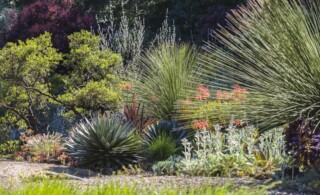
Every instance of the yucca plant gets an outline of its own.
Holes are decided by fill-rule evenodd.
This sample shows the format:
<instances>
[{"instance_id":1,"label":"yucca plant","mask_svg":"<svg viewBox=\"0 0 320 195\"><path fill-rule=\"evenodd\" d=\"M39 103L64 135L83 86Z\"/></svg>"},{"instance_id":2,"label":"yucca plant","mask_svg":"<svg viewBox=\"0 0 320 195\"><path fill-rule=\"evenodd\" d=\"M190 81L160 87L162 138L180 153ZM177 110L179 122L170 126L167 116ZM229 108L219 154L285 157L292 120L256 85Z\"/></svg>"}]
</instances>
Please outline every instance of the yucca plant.
<instances>
[{"instance_id":1,"label":"yucca plant","mask_svg":"<svg viewBox=\"0 0 320 195\"><path fill-rule=\"evenodd\" d=\"M66 143L67 152L75 159L78 165L94 168L119 168L124 165L136 163L143 158L139 155L141 151L141 143L137 136L134 134L135 128L129 123L122 124L120 119L113 116L97 116L90 121L86 119L75 126L69 133L69 138Z\"/></svg>"},{"instance_id":2,"label":"yucca plant","mask_svg":"<svg viewBox=\"0 0 320 195\"><path fill-rule=\"evenodd\" d=\"M195 65L197 54L195 47L187 45L173 45L164 43L158 47L154 47L145 53L141 58L142 68L142 72L138 78L133 81L133 89L137 94L141 101L145 106L147 111L156 118L161 119L171 119L175 111L175 102L180 99L185 98L186 94L185 89L192 74L196 66Z\"/></svg>"},{"instance_id":3,"label":"yucca plant","mask_svg":"<svg viewBox=\"0 0 320 195\"><path fill-rule=\"evenodd\" d=\"M286 123L295 121L302 116L306 119L314 118L318 127L320 120L320 35L319 27L320 23L320 2L311 0L296 0L292 1L284 0L271 1L267 0L253 0L233 12L228 17L227 27L222 28L214 33L218 44L208 43L205 48L206 52L200 59L203 83L209 86L213 93L224 91L230 91L235 84L247 89L246 98L227 112L231 115L245 116L251 122L259 125L261 131ZM207 117L212 118L218 113L210 112Z\"/></svg>"}]
</instances>

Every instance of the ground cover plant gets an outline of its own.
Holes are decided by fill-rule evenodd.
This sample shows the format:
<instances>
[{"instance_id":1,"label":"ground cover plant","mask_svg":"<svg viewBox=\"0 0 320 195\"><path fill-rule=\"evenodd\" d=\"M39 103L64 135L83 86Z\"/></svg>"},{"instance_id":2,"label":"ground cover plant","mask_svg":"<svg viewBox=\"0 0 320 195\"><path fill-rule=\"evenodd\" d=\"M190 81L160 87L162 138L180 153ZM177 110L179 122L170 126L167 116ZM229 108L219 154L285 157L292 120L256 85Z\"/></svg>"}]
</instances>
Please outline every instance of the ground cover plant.
<instances>
[{"instance_id":1,"label":"ground cover plant","mask_svg":"<svg viewBox=\"0 0 320 195\"><path fill-rule=\"evenodd\" d=\"M211 176L238 177L250 176L255 177L264 177L269 175L277 170L284 171L283 166L289 157L285 152L284 138L283 129L275 129L259 136L256 129L253 127L247 127L240 129L230 126L229 126L225 133L218 129L214 132L207 131L206 129L197 132L192 140L183 139L182 142L184 149L183 156L170 158L166 161L159 162L152 167L156 174L160 174L164 173Z\"/></svg>"}]
</instances>

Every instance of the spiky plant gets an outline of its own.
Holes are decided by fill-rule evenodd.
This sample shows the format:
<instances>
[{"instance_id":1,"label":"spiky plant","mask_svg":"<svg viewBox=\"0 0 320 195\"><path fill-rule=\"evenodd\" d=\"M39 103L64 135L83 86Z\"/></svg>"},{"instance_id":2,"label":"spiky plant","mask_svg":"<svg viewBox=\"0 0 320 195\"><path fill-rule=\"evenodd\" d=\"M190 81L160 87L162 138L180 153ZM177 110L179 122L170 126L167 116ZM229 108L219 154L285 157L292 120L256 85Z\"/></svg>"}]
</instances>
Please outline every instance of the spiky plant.
<instances>
[{"instance_id":1,"label":"spiky plant","mask_svg":"<svg viewBox=\"0 0 320 195\"><path fill-rule=\"evenodd\" d=\"M140 132L147 128L147 127L152 124L157 120L155 119L149 119L145 114L144 107L140 105L137 101L137 97L136 94L133 94L132 100L132 104L129 106L128 104L124 106L124 116L126 121L131 122L134 127Z\"/></svg>"},{"instance_id":2,"label":"spiky plant","mask_svg":"<svg viewBox=\"0 0 320 195\"><path fill-rule=\"evenodd\" d=\"M308 119L314 118L318 127L320 120L320 29L320 2L311 0L296 0L292 1L284 0L271 1L267 0L251 0L248 5L241 7L228 16L228 26L215 32L218 44L208 43L205 49L207 53L201 57L200 62L203 72L203 83L209 86L213 93L224 91L230 91L235 84L247 89L247 97L240 103L234 105L234 109L229 109L227 114L245 116L251 122L259 125L262 130L285 123L295 121L301 117ZM213 119L217 112L210 112L208 117Z\"/></svg>"},{"instance_id":3,"label":"spiky plant","mask_svg":"<svg viewBox=\"0 0 320 195\"><path fill-rule=\"evenodd\" d=\"M142 159L142 158L139 154L141 150L141 143L134 133L134 128L128 123L122 124L118 118L111 116L99 116L94 118L90 122L87 118L74 127L69 134L69 138L66 143L67 152L73 157L74 157L78 165L86 166L96 168L119 168L123 165L126 165L131 163L135 163Z\"/></svg>"},{"instance_id":4,"label":"spiky plant","mask_svg":"<svg viewBox=\"0 0 320 195\"><path fill-rule=\"evenodd\" d=\"M176 144L176 140L175 140L170 136L172 135L162 134L161 135L151 142L148 148L149 157L154 161L159 161L168 159L171 156L175 155L179 150L180 149L181 150Z\"/></svg>"},{"instance_id":5,"label":"spiky plant","mask_svg":"<svg viewBox=\"0 0 320 195\"><path fill-rule=\"evenodd\" d=\"M132 82L133 84L133 89L144 104L148 112L152 114L155 118L164 119L171 119L175 111L175 107L174 106L176 101L186 96L185 89L189 79L196 66L195 65L197 54L195 47L187 45L171 45L165 43L152 49L144 54L141 58L142 65L142 72L138 79Z\"/></svg>"},{"instance_id":6,"label":"spiky plant","mask_svg":"<svg viewBox=\"0 0 320 195\"><path fill-rule=\"evenodd\" d=\"M193 136L193 132L181 129L180 130L178 123L174 121L162 120L163 121L156 122L148 127L142 135L143 140L144 142L147 146L148 147L160 137L171 137L174 142L176 147L178 148L182 147L182 145L181 140L185 138L189 138Z\"/></svg>"}]
</instances>

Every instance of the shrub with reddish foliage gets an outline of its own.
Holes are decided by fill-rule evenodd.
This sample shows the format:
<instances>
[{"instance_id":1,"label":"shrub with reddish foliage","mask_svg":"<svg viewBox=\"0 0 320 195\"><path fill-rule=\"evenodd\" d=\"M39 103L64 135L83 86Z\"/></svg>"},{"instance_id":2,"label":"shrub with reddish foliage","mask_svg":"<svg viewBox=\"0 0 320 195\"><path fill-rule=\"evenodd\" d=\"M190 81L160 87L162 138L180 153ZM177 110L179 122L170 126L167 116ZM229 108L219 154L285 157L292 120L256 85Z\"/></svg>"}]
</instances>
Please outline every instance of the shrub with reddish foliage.
<instances>
[{"instance_id":1,"label":"shrub with reddish foliage","mask_svg":"<svg viewBox=\"0 0 320 195\"><path fill-rule=\"evenodd\" d=\"M56 48L63 52L68 51L68 40L67 36L82 29L89 29L96 26L96 20L94 15L89 14L79 10L72 9L72 0L37 0L36 2L24 7L19 13L16 20L7 33L7 37L8 41L15 41L19 39L24 40L28 38L37 36L47 31L53 34L53 43Z\"/></svg>"}]
</instances>

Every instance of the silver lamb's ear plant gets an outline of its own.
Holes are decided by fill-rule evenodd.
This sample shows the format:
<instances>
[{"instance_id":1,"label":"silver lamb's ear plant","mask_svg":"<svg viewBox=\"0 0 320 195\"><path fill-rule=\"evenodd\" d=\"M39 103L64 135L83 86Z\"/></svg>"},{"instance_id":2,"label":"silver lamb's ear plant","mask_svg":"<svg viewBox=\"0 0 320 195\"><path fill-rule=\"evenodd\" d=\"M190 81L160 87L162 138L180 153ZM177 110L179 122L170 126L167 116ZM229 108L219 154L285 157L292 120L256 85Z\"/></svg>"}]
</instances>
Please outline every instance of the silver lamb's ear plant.
<instances>
[{"instance_id":1,"label":"silver lamb's ear plant","mask_svg":"<svg viewBox=\"0 0 320 195\"><path fill-rule=\"evenodd\" d=\"M248 90L247 97L239 104L235 104L233 109L228 110L230 115L242 115L247 114L247 118L251 123L258 124L262 131L288 122L292 122L301 117L308 119L313 118L317 120L319 127L320 119L320 32L320 1L308 0L296 0L292 1L284 0L271 1L261 0L251 0L247 6L243 6L228 16L228 26L215 32L215 36L220 44L208 43L204 49L208 52L200 58L203 82L207 83L213 91L231 91L232 85L237 84ZM211 112L208 119L215 118L216 112Z\"/></svg>"}]
</instances>

